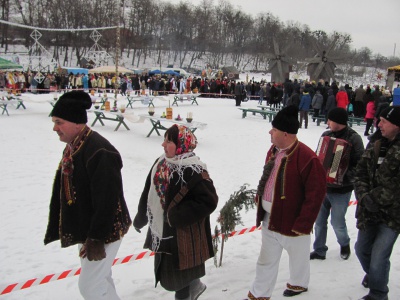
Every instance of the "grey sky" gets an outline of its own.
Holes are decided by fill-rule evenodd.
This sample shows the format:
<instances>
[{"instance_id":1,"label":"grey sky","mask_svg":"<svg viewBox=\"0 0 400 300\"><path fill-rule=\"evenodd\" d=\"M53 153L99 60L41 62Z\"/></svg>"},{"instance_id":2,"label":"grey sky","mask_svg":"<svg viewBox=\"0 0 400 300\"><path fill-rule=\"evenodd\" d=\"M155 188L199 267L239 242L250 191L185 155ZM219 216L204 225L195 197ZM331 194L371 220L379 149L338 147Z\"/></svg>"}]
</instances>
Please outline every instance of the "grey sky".
<instances>
[{"instance_id":1,"label":"grey sky","mask_svg":"<svg viewBox=\"0 0 400 300\"><path fill-rule=\"evenodd\" d=\"M321 29L329 34L335 31L351 34L353 42L350 47L359 49L362 47L369 47L375 54L379 53L385 56L392 56L396 45L395 55L400 57L400 32L399 28L400 0L337 0L329 1L323 0L319 1L303 0L284 0L280 1L272 0L227 0L236 8L240 7L244 11L255 16L261 12L270 12L284 22L291 20L309 25L311 30ZM203 0L167 0L171 3L176 4L182 1L199 5ZM218 0L212 0L214 4L218 4Z\"/></svg>"}]
</instances>

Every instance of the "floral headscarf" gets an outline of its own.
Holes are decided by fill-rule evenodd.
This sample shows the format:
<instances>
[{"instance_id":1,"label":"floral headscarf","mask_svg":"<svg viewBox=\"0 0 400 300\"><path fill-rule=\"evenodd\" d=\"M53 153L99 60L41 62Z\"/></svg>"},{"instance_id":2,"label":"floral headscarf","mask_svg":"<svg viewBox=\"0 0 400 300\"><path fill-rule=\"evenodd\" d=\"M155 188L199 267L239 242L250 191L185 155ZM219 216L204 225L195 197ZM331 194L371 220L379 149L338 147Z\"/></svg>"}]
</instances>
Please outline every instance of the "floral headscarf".
<instances>
[{"instance_id":1,"label":"floral headscarf","mask_svg":"<svg viewBox=\"0 0 400 300\"><path fill-rule=\"evenodd\" d=\"M176 151L175 155L180 155L189 152L191 152L196 148L197 144L197 139L195 135L193 133L188 127L181 125L173 125L177 127L178 127L179 132L178 137L178 142Z\"/></svg>"}]
</instances>

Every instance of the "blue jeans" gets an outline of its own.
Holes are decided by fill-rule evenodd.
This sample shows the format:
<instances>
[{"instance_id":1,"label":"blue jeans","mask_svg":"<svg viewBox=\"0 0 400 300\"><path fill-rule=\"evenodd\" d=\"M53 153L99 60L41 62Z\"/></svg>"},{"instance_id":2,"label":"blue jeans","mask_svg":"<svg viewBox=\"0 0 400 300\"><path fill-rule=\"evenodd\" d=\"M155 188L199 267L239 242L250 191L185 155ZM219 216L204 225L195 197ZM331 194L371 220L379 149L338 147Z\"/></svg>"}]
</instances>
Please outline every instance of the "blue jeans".
<instances>
[{"instance_id":1,"label":"blue jeans","mask_svg":"<svg viewBox=\"0 0 400 300\"><path fill-rule=\"evenodd\" d=\"M350 238L348 234L345 217L350 199L352 193L350 192L344 194L334 193L327 193L321 207L317 218L315 224L315 240L313 246L315 252L321 256L325 256L328 249L326 245L328 225L328 218L331 212L331 224L333 228L338 242L341 247L349 245L350 241Z\"/></svg>"},{"instance_id":2,"label":"blue jeans","mask_svg":"<svg viewBox=\"0 0 400 300\"><path fill-rule=\"evenodd\" d=\"M389 290L388 286L390 266L390 258L393 247L399 235L385 224L371 224L364 230L359 230L357 240L355 247L356 254L365 273L368 274L369 280L369 288L370 290L369 295L374 299L380 300L381 299L386 299Z\"/></svg>"}]
</instances>

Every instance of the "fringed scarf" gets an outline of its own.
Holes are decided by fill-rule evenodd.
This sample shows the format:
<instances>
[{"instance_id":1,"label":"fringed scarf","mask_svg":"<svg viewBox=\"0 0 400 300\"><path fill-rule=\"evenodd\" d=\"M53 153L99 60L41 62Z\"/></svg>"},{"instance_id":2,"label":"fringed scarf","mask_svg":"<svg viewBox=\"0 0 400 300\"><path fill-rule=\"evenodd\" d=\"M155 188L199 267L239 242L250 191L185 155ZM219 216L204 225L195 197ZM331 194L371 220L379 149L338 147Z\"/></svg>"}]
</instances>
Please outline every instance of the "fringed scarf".
<instances>
[{"instance_id":1,"label":"fringed scarf","mask_svg":"<svg viewBox=\"0 0 400 300\"><path fill-rule=\"evenodd\" d=\"M62 159L60 163L61 173L61 197L62 201L66 201L69 206L75 203L75 199L73 190L72 179L72 175L74 170L73 159L73 155L81 148L85 141L92 131L88 126L85 126L78 135L71 143L67 144L64 150Z\"/></svg>"}]
</instances>

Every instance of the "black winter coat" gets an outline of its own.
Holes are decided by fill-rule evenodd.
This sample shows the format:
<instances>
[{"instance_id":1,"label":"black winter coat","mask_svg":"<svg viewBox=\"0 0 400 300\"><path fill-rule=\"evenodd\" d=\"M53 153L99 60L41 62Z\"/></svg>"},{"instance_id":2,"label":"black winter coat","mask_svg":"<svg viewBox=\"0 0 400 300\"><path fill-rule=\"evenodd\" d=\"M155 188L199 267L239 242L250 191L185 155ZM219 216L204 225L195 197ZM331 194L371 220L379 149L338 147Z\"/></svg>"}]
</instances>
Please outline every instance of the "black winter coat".
<instances>
[{"instance_id":1,"label":"black winter coat","mask_svg":"<svg viewBox=\"0 0 400 300\"><path fill-rule=\"evenodd\" d=\"M61 179L61 169L59 168L56 173L50 205L49 219L44 241L45 245L60 238L62 247L67 247L79 243L84 243L87 238L102 240L106 243L114 242L120 239L129 229L131 222L130 216L124 199L122 177L121 178L122 160L120 154L107 140L96 132L92 131L81 147L73 156L73 163L74 167L72 179L72 187L74 191L74 202L70 205L60 199L62 186Z\"/></svg>"}]
</instances>

